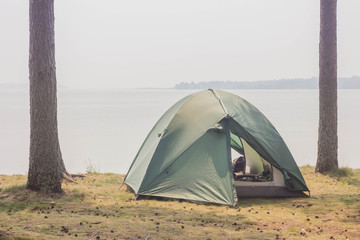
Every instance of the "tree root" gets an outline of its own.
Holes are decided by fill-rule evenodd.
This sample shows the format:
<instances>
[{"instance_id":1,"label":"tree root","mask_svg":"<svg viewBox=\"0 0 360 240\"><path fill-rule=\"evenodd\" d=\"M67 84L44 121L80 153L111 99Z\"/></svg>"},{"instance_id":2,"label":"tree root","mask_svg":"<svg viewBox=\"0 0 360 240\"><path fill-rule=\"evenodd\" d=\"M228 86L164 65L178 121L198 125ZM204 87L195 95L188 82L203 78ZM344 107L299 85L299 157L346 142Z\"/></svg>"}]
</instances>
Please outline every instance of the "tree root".
<instances>
[{"instance_id":1,"label":"tree root","mask_svg":"<svg viewBox=\"0 0 360 240\"><path fill-rule=\"evenodd\" d=\"M86 176L85 175L77 174L71 174L69 175L73 178L85 178Z\"/></svg>"},{"instance_id":2,"label":"tree root","mask_svg":"<svg viewBox=\"0 0 360 240\"><path fill-rule=\"evenodd\" d=\"M77 183L75 179L76 178L83 178L87 177L85 175L77 174L70 174L67 172L63 172L63 177L62 175L63 179L64 179L68 181Z\"/></svg>"},{"instance_id":3,"label":"tree root","mask_svg":"<svg viewBox=\"0 0 360 240\"><path fill-rule=\"evenodd\" d=\"M71 175L67 173L63 173L62 178L67 181L70 182L78 184L78 182L77 181L73 179Z\"/></svg>"},{"instance_id":4,"label":"tree root","mask_svg":"<svg viewBox=\"0 0 360 240\"><path fill-rule=\"evenodd\" d=\"M83 178L87 177L85 175L77 174L70 174L66 171L64 172L63 173L62 178L67 181L69 182L78 184L78 182L74 179L77 178Z\"/></svg>"}]
</instances>

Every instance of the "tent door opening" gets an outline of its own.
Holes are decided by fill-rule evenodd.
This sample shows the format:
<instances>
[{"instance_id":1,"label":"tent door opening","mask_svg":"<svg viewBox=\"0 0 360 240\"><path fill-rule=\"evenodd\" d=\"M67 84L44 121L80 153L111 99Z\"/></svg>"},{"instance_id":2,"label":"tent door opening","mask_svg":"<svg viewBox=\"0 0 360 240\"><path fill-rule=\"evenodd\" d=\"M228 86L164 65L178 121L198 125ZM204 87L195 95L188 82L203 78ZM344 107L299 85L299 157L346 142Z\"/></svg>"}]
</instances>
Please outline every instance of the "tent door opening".
<instances>
[{"instance_id":1,"label":"tent door opening","mask_svg":"<svg viewBox=\"0 0 360 240\"><path fill-rule=\"evenodd\" d=\"M235 181L256 182L269 182L273 181L273 167L254 150L243 138L237 136L231 132L231 158L233 162L233 169L234 177Z\"/></svg>"}]
</instances>

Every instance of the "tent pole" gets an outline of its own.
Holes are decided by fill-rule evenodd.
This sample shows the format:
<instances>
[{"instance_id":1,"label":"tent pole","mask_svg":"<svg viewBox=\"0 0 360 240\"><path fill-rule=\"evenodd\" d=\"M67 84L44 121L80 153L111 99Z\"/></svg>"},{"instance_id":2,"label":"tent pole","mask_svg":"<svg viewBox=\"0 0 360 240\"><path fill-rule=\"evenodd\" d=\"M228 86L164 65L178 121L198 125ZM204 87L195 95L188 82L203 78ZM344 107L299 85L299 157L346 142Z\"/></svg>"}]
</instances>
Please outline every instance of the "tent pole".
<instances>
[{"instance_id":1,"label":"tent pole","mask_svg":"<svg viewBox=\"0 0 360 240\"><path fill-rule=\"evenodd\" d=\"M214 96L217 98L220 103L220 104L222 107L226 115L229 115L221 99L218 95L215 90L211 89L208 89L213 92Z\"/></svg>"},{"instance_id":2,"label":"tent pole","mask_svg":"<svg viewBox=\"0 0 360 240\"><path fill-rule=\"evenodd\" d=\"M230 133L229 125L231 124L229 123L230 119L227 117L226 117L222 120L224 120L225 133L226 137L227 155L227 161L230 172L229 170L230 183L231 182L233 186L232 197L233 203L233 207L235 207L238 202L237 194L236 191L235 182L232 164L231 153Z\"/></svg>"}]
</instances>

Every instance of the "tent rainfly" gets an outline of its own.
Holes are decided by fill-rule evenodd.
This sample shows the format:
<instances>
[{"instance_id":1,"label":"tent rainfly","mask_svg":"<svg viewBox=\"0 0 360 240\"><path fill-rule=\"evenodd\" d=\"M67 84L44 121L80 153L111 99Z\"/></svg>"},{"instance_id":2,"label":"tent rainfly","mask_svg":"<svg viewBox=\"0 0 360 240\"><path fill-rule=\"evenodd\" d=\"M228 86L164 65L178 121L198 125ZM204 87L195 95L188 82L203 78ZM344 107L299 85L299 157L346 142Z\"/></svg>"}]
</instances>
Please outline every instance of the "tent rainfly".
<instances>
[{"instance_id":1,"label":"tent rainfly","mask_svg":"<svg viewBox=\"0 0 360 240\"><path fill-rule=\"evenodd\" d=\"M174 104L158 121L148 135L131 165L123 182L131 187L137 196L154 196L231 205L237 205L238 198L251 197L291 197L306 196L303 192L309 190L299 169L287 146L278 132L265 116L250 103L236 95L223 91L210 89L191 94ZM246 162L246 169L239 173L234 173L232 159L236 154L245 156Z\"/></svg>"}]
</instances>

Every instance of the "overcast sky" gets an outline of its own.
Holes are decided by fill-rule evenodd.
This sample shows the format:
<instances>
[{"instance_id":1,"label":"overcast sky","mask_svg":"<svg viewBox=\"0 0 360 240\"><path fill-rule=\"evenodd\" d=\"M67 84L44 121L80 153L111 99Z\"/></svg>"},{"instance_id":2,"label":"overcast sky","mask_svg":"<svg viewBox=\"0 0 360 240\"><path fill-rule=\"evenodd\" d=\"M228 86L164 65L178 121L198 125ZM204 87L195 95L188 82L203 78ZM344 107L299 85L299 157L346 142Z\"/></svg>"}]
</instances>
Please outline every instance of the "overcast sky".
<instances>
[{"instance_id":1,"label":"overcast sky","mask_svg":"<svg viewBox=\"0 0 360 240\"><path fill-rule=\"evenodd\" d=\"M55 0L55 21L57 78L58 84L69 88L86 89L93 88L100 89L155 87L172 87L178 82L227 80L236 81L249 81L291 78L309 78L318 75L319 11L319 0L235 0L231 1L209 0L184 0L180 1L158 0L121 1L117 0ZM19 0L0 0L0 83L28 83L28 7L29 1ZM338 2L338 76L347 77L360 74L360 0L344 0Z\"/></svg>"}]
</instances>

